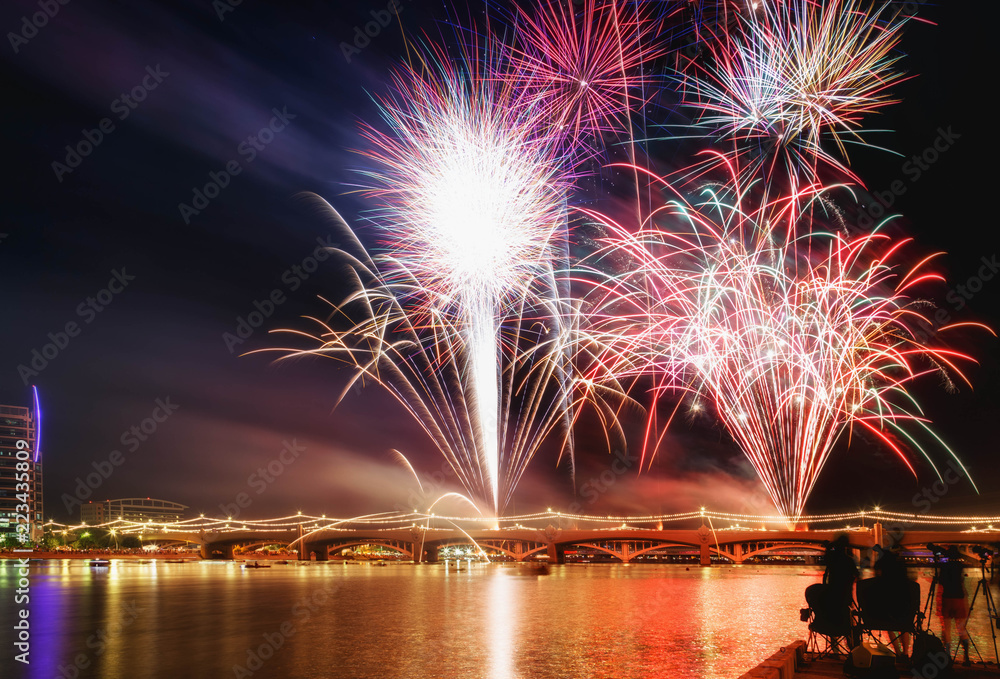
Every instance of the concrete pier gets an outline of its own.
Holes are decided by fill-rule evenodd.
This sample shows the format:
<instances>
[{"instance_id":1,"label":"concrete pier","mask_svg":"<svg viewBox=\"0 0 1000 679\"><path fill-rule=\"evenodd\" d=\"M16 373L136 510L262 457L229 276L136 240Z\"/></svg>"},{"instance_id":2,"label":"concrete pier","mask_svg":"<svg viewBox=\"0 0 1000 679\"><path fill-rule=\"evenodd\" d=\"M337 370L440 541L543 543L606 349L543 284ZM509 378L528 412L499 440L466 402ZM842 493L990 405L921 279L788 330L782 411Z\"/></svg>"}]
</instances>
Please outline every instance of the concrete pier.
<instances>
[{"instance_id":1,"label":"concrete pier","mask_svg":"<svg viewBox=\"0 0 1000 679\"><path fill-rule=\"evenodd\" d=\"M782 648L753 669L739 677L739 679L829 679L833 677L844 677L844 655L816 660L811 653L806 653L806 641L798 640L787 646ZM1000 675L1000 668L993 662L990 666L976 665L969 667L954 665L951 676L960 679L997 679ZM903 677L921 677L914 670L897 663L897 667ZM926 674L926 679L939 675L935 668Z\"/></svg>"}]
</instances>

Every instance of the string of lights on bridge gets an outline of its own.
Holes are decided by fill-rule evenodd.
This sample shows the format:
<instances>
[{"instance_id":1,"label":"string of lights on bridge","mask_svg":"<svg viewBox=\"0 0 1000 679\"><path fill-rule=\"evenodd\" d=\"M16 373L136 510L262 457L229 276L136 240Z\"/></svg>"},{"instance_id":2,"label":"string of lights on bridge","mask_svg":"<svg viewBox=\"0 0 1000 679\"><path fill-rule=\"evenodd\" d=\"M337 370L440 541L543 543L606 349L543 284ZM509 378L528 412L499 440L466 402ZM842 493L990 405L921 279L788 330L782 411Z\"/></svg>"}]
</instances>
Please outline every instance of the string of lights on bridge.
<instances>
[{"instance_id":1,"label":"string of lights on bridge","mask_svg":"<svg viewBox=\"0 0 1000 679\"><path fill-rule=\"evenodd\" d=\"M300 513L268 519L208 518L203 515L191 519L168 522L137 521L119 518L112 521L89 525L85 523L70 525L51 520L44 526L62 532L100 528L131 535L149 532L208 532L255 531L275 530L277 529L347 530L349 526L368 525L386 530L417 527L433 529L432 522L446 522L451 524L488 524L501 531L503 528L526 528L528 523L548 522L545 525L565 521L604 524L607 528L634 527L635 524L656 524L658 527L665 523L704 520L710 521L715 529L766 529L767 526L829 525L829 530L864 526L867 523L883 522L893 525L921 525L964 526L969 531L993 531L994 524L1000 525L1000 516L972 515L947 516L884 511L879 506L867 511L801 516L797 520L774 515L719 512L701 508L694 512L652 514L644 516L576 514L549 510L529 514L493 518L416 512L403 513L394 511L339 519ZM729 526L714 527L715 521Z\"/></svg>"}]
</instances>

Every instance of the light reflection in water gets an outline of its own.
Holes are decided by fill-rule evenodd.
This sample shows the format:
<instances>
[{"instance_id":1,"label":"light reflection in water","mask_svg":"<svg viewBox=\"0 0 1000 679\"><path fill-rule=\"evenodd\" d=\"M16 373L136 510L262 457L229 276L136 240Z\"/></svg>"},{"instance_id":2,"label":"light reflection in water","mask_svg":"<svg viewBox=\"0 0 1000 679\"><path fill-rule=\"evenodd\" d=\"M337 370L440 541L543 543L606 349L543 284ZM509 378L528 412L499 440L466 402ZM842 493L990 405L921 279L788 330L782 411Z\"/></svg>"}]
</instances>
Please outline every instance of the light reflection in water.
<instances>
[{"instance_id":1,"label":"light reflection in water","mask_svg":"<svg viewBox=\"0 0 1000 679\"><path fill-rule=\"evenodd\" d=\"M22 676L52 679L54 667L69 666L83 652L92 664L85 677L228 677L287 622L296 627L252 677L341 677L381 679L387 676L425 676L485 679L609 677L728 679L739 676L781 646L808 634L798 615L806 586L821 579L822 571L815 567L716 566L708 569L650 565L553 566L546 577L525 566L494 564L445 570L443 565L373 567L365 564L291 564L249 573L230 563L145 564L123 561L101 574L78 562L32 562L32 652L37 658ZM0 562L0 621L16 615L11 588L16 564ZM985 607L978 601L970 630L983 650L991 647ZM109 635L105 647L88 647L88 639L102 629ZM9 626L0 626L0 647L11 648ZM134 601L139 613L129 625L127 605ZM919 583L926 595L930 572L922 570ZM970 570L966 588L973 591L978 574Z\"/></svg>"},{"instance_id":2,"label":"light reflection in water","mask_svg":"<svg viewBox=\"0 0 1000 679\"><path fill-rule=\"evenodd\" d=\"M489 657L490 667L490 678L495 679L513 679L515 662L514 653L514 634L518 624L516 601L513 595L513 581L504 571L497 569L489 569L493 571L489 586L488 616L490 651Z\"/></svg>"}]
</instances>

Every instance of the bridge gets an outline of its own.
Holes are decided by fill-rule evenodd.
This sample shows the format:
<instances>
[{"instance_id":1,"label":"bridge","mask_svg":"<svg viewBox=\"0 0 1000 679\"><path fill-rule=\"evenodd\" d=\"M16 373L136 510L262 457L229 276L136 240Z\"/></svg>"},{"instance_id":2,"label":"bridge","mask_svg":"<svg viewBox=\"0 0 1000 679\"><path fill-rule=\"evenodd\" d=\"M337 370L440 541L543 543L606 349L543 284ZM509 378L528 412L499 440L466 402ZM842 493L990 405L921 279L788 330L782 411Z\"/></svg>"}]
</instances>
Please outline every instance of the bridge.
<instances>
[{"instance_id":1,"label":"bridge","mask_svg":"<svg viewBox=\"0 0 1000 679\"><path fill-rule=\"evenodd\" d=\"M973 550L979 545L994 550L1000 542L1000 516L945 516L892 512L877 507L869 511L811 516L790 520L784 517L713 512L703 508L696 512L633 517L580 515L549 511L492 519L484 517L442 516L419 512L392 512L338 519L299 514L271 519L200 518L160 523L119 519L94 526L72 526L50 522L44 528L65 533L98 528L122 535L137 535L147 544L198 544L203 558L233 558L237 551L270 544L284 545L296 551L300 560L326 560L351 548L368 545L392 551L416 563L435 562L443 548L463 546L486 556L520 561L543 559L551 563L564 563L567 554L582 551L627 563L672 552L696 555L703 566L715 561L738 564L773 555L820 555L836 534L845 533L856 561L872 563L874 549L899 546L908 551L922 551L928 543L959 547L967 560L979 561Z\"/></svg>"},{"instance_id":2,"label":"bridge","mask_svg":"<svg viewBox=\"0 0 1000 679\"><path fill-rule=\"evenodd\" d=\"M628 563L645 556L677 548L698 555L700 565L710 565L713 560L741 564L755 557L806 552L823 553L828 542L842 530L739 529L713 530L705 525L695 529L673 529L630 527L580 529L573 527L563 529L551 524L543 528L517 527L484 529L432 528L416 525L398 528L328 527L309 530L301 525L294 527L268 529L232 527L224 530L203 530L195 531L146 529L141 532L144 543L181 542L200 545L202 558L233 558L236 549L275 544L285 545L297 550L299 559L324 561L345 550L364 545L376 546L396 552L405 559L418 563L436 563L440 549L457 546L468 546L481 553L522 561L544 559L551 563L565 563L566 552L582 548ZM1000 531L912 530L889 532L879 522L870 527L847 531L851 550L858 563L874 563L873 549L898 545L905 550L921 550L929 543L958 546L968 560L976 560L972 547L983 546L992 549L1000 542Z\"/></svg>"}]
</instances>

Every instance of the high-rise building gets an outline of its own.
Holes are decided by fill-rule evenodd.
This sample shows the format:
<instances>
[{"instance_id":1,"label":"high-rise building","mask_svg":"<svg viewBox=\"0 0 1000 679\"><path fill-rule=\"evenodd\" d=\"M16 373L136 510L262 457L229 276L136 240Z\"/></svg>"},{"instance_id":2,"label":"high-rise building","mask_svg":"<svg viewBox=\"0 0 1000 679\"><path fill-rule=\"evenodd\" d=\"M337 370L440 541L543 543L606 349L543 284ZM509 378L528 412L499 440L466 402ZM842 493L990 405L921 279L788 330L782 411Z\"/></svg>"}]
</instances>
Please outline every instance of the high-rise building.
<instances>
[{"instance_id":1,"label":"high-rise building","mask_svg":"<svg viewBox=\"0 0 1000 679\"><path fill-rule=\"evenodd\" d=\"M28 523L26 538L37 539L41 535L43 523L43 475L40 445L40 414L37 389L33 387L33 405L28 407L0 405L0 546L10 548L19 546L18 525Z\"/></svg>"},{"instance_id":2,"label":"high-rise building","mask_svg":"<svg viewBox=\"0 0 1000 679\"><path fill-rule=\"evenodd\" d=\"M178 521L182 519L187 506L174 502L149 498L124 498L103 501L89 502L81 505L80 509L82 522L92 526L121 519L138 522L152 521L157 523Z\"/></svg>"}]
</instances>

